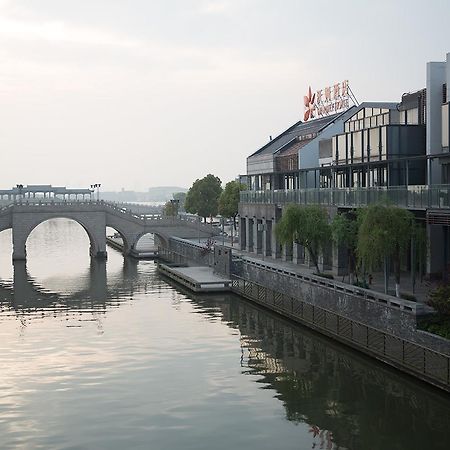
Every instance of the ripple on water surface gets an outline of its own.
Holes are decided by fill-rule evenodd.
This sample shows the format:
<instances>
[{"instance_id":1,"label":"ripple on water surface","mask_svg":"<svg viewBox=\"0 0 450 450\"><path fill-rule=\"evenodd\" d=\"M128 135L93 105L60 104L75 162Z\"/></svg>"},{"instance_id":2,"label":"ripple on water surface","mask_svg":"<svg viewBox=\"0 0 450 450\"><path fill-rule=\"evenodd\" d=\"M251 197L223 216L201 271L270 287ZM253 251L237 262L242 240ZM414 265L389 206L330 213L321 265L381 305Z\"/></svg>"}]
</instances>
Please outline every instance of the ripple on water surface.
<instances>
[{"instance_id":1,"label":"ripple on water surface","mask_svg":"<svg viewBox=\"0 0 450 450\"><path fill-rule=\"evenodd\" d=\"M88 254L89 241L83 229L69 220L48 221L35 229L27 244L28 262L10 265L10 233L0 232L0 448L155 449L346 449L447 449L447 431L450 424L450 405L447 398L404 377L231 295L194 296L159 276L152 261L125 260L116 251L109 249L107 262L91 261Z\"/></svg>"}]
</instances>

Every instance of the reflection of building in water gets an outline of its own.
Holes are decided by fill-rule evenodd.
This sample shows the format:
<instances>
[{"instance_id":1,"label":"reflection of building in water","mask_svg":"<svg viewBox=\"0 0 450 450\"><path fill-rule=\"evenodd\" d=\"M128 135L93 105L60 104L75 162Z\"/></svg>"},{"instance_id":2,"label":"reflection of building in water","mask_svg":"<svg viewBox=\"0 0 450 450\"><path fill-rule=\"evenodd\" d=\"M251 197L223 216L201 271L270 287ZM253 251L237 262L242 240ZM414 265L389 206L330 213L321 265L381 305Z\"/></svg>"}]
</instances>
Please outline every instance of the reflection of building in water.
<instances>
[{"instance_id":1,"label":"reflection of building in water","mask_svg":"<svg viewBox=\"0 0 450 450\"><path fill-rule=\"evenodd\" d=\"M364 358L348 349L297 325L293 325L272 313L230 296L230 303L217 302L215 306L221 309L224 321L231 327L239 329L241 333L241 344L244 350L242 365L248 369L244 373L262 375L258 382L264 384L277 392L277 398L283 402L288 420L309 424L314 449L354 449L367 448L368 442L372 450L384 450L388 448L422 449L447 448L447 430L450 423L450 401L441 395L436 396L426 387Z\"/></svg>"}]
</instances>

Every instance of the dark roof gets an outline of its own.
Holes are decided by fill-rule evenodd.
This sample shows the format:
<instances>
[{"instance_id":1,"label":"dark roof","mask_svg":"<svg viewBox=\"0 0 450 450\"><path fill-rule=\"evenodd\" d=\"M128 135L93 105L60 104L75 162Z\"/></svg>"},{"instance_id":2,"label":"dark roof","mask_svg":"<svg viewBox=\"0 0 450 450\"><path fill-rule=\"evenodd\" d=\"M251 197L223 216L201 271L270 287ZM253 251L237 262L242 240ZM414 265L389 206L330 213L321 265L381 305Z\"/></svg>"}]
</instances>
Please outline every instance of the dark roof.
<instances>
[{"instance_id":1,"label":"dark roof","mask_svg":"<svg viewBox=\"0 0 450 450\"><path fill-rule=\"evenodd\" d=\"M309 140L306 136L313 134L318 133L343 113L339 113L306 122L299 121L251 155L249 157L266 154L273 154L277 152L289 143L297 141L296 137L303 137Z\"/></svg>"}]
</instances>

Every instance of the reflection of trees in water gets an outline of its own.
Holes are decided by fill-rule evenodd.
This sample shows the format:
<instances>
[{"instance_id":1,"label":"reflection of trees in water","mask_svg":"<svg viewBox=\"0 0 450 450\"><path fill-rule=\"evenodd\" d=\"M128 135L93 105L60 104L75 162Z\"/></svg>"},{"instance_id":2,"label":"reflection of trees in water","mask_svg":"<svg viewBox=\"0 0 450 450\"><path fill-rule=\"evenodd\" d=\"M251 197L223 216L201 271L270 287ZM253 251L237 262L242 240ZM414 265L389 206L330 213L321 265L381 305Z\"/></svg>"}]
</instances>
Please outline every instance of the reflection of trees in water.
<instances>
[{"instance_id":1,"label":"reflection of trees in water","mask_svg":"<svg viewBox=\"0 0 450 450\"><path fill-rule=\"evenodd\" d=\"M241 360L245 373L262 376L257 382L277 392L276 397L283 402L288 420L298 423L308 423L318 448L338 448L383 450L392 449L448 449L447 435L450 424L450 400L443 394L381 365L369 359L308 330L284 320L271 313L234 296L196 296L186 293L198 306L198 312L216 318L219 310L223 320L231 327L240 330L242 351Z\"/></svg>"}]
</instances>

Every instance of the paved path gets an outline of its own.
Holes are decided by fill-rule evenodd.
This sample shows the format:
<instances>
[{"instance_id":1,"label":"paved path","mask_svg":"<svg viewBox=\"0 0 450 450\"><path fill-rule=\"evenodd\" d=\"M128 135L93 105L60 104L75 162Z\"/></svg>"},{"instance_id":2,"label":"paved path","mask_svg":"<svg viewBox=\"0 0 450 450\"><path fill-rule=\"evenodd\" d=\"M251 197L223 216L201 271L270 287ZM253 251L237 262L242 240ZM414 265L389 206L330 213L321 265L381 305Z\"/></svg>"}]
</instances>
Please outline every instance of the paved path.
<instances>
[{"instance_id":1,"label":"paved path","mask_svg":"<svg viewBox=\"0 0 450 450\"><path fill-rule=\"evenodd\" d=\"M315 274L315 268L304 265L282 260L278 258L274 259L268 256L264 257L260 254L256 255L255 253L243 251L238 248L238 244L231 246L229 238L217 237L215 240L217 244L224 245L232 248L234 255L243 256L251 260L260 261L279 267L283 267L300 274ZM410 295L414 295L418 302L425 304L431 291L437 287L439 283L435 282L416 280L415 288L413 293L411 278L409 273L402 273L401 278L401 292ZM370 289L384 294L384 276L381 272L372 274L372 282L370 285ZM389 294L395 296L395 283L394 276L391 274L389 281ZM348 276L342 277L335 276L335 280L348 283ZM198 244L199 240L192 239L191 241ZM201 239L200 242L205 243L207 239Z\"/></svg>"}]
</instances>

